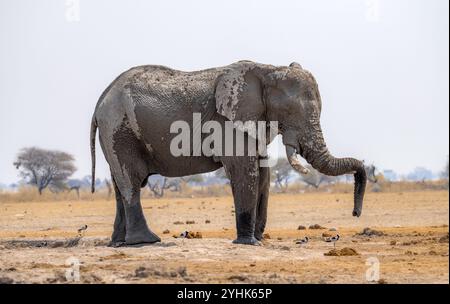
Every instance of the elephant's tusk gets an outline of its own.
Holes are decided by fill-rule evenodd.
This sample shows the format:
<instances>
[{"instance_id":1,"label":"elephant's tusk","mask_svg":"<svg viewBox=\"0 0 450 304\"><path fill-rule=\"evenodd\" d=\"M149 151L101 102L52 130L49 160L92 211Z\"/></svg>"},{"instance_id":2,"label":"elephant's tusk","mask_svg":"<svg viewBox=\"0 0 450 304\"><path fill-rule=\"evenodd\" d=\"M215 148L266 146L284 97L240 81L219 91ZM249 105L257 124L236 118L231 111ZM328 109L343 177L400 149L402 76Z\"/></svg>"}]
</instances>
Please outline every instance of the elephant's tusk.
<instances>
[{"instance_id":1,"label":"elephant's tusk","mask_svg":"<svg viewBox=\"0 0 450 304\"><path fill-rule=\"evenodd\" d=\"M310 170L304 167L298 159L296 155L295 154L290 157L290 162L293 167L298 171L303 174L307 174L311 171Z\"/></svg>"},{"instance_id":2,"label":"elephant's tusk","mask_svg":"<svg viewBox=\"0 0 450 304\"><path fill-rule=\"evenodd\" d=\"M311 171L302 165L300 161L297 157L297 155L294 148L290 147L291 146L286 146L286 151L288 160L290 164L294 169L302 174L307 174Z\"/></svg>"}]
</instances>

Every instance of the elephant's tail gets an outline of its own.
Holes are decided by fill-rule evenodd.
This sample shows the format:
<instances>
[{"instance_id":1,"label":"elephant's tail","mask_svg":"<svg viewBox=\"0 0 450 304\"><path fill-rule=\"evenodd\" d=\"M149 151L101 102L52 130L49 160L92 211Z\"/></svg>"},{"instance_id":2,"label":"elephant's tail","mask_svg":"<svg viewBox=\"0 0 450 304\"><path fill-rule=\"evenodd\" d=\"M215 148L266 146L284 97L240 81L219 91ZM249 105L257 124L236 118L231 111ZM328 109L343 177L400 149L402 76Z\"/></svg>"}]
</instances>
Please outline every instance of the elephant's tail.
<instances>
[{"instance_id":1,"label":"elephant's tail","mask_svg":"<svg viewBox=\"0 0 450 304\"><path fill-rule=\"evenodd\" d=\"M92 168L91 166L92 173L91 192L94 193L95 191L95 168L96 164L95 149L95 143L97 127L97 121L96 123L95 112L94 114L91 122L90 135L90 146L91 154Z\"/></svg>"}]
</instances>

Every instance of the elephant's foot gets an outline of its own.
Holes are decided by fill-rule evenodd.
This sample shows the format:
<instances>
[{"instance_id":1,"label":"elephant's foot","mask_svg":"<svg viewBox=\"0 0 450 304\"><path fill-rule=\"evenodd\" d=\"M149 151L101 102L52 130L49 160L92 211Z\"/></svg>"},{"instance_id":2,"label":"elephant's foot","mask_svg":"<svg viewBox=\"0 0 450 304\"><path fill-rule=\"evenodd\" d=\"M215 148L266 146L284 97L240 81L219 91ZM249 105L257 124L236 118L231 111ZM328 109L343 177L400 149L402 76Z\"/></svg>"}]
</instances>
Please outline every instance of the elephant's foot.
<instances>
[{"instance_id":1,"label":"elephant's foot","mask_svg":"<svg viewBox=\"0 0 450 304\"><path fill-rule=\"evenodd\" d=\"M157 242L160 242L161 240L158 236L148 229L140 229L142 230L133 231L127 230L126 236L125 239L125 245L149 244Z\"/></svg>"},{"instance_id":2,"label":"elephant's foot","mask_svg":"<svg viewBox=\"0 0 450 304\"><path fill-rule=\"evenodd\" d=\"M263 235L263 231L259 232L255 232L254 234L254 237L259 241L263 241L265 239Z\"/></svg>"},{"instance_id":3,"label":"elephant's foot","mask_svg":"<svg viewBox=\"0 0 450 304\"><path fill-rule=\"evenodd\" d=\"M233 241L233 244L241 244L248 245L261 246L262 244L261 242L254 237L239 237Z\"/></svg>"},{"instance_id":4,"label":"elephant's foot","mask_svg":"<svg viewBox=\"0 0 450 304\"><path fill-rule=\"evenodd\" d=\"M121 247L126 245L125 241L115 241L111 240L108 244L107 247L111 247L116 248Z\"/></svg>"},{"instance_id":5,"label":"elephant's foot","mask_svg":"<svg viewBox=\"0 0 450 304\"><path fill-rule=\"evenodd\" d=\"M113 233L111 237L111 241L109 242L108 247L120 247L124 245L125 244L126 232L125 226L121 227L114 227L114 229Z\"/></svg>"}]
</instances>

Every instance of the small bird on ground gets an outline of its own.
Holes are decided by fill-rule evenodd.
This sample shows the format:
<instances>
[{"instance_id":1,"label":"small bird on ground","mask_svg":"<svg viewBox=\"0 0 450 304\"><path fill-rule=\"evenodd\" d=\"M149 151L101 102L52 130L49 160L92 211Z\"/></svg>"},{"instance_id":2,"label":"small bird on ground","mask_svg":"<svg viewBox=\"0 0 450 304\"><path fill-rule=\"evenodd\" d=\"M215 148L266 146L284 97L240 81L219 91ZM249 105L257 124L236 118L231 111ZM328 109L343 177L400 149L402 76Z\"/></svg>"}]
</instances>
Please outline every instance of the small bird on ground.
<instances>
[{"instance_id":1,"label":"small bird on ground","mask_svg":"<svg viewBox=\"0 0 450 304\"><path fill-rule=\"evenodd\" d=\"M334 249L336 243L339 239L340 238L339 234L331 234L327 232L324 232L322 235L323 240L326 242L332 242L334 246Z\"/></svg>"},{"instance_id":2,"label":"small bird on ground","mask_svg":"<svg viewBox=\"0 0 450 304\"><path fill-rule=\"evenodd\" d=\"M295 243L300 245L304 245L308 243L309 239L306 235L304 238L298 239L295 241Z\"/></svg>"},{"instance_id":3,"label":"small bird on ground","mask_svg":"<svg viewBox=\"0 0 450 304\"><path fill-rule=\"evenodd\" d=\"M86 231L88 227L89 226L85 225L83 226L77 230L79 235L80 235Z\"/></svg>"}]
</instances>

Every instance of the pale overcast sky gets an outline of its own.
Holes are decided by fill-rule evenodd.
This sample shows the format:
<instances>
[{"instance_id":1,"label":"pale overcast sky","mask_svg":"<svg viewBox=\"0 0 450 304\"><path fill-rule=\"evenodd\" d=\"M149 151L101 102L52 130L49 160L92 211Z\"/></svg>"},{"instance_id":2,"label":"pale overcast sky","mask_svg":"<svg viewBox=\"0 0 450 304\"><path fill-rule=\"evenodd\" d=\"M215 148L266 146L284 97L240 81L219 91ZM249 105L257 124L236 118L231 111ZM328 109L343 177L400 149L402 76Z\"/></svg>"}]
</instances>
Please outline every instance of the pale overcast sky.
<instances>
[{"instance_id":1,"label":"pale overcast sky","mask_svg":"<svg viewBox=\"0 0 450 304\"><path fill-rule=\"evenodd\" d=\"M194 70L225 65L244 59L284 66L296 60L317 77L323 101L322 124L329 149L337 156L354 156L376 164L382 169L392 169L404 174L418 166L425 166L436 172L443 168L449 152L449 47L449 30L448 0L388 0L252 1L143 1L79 0L80 15L66 10L77 1L21 0L0 0L0 184L18 181L17 171L12 164L19 148L31 146L67 151L75 156L78 169L75 178L90 174L89 129L91 116L100 94L119 73L135 65L160 64L183 70ZM99 178L107 177L109 171L99 146L97 152Z\"/></svg>"}]
</instances>

